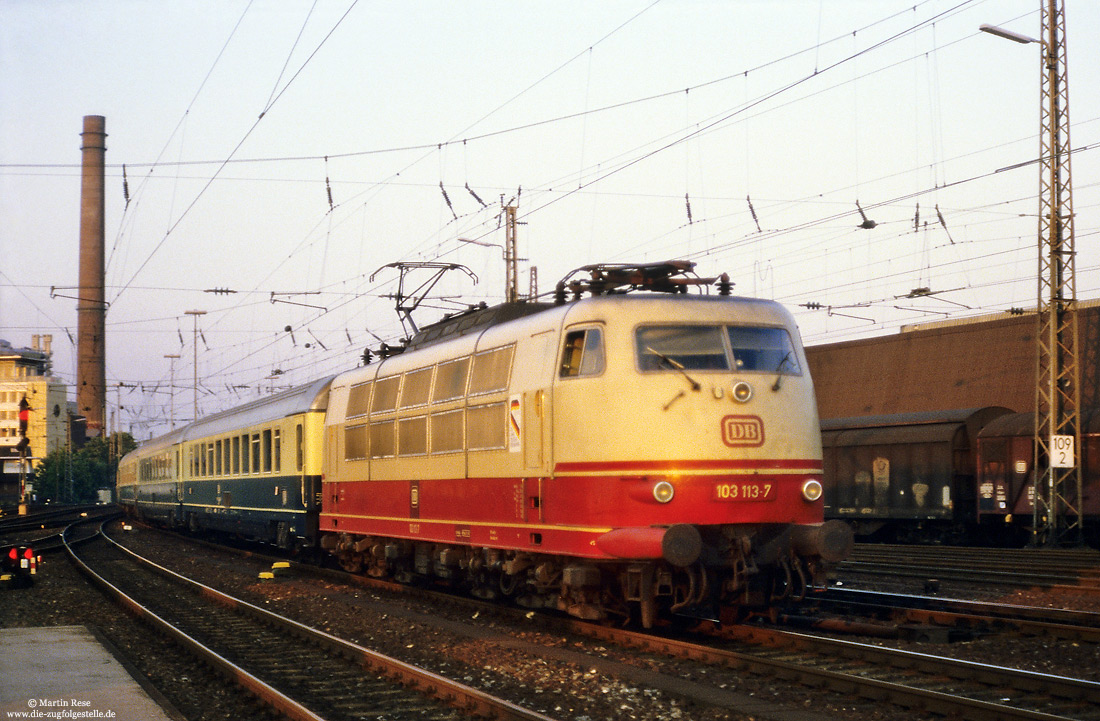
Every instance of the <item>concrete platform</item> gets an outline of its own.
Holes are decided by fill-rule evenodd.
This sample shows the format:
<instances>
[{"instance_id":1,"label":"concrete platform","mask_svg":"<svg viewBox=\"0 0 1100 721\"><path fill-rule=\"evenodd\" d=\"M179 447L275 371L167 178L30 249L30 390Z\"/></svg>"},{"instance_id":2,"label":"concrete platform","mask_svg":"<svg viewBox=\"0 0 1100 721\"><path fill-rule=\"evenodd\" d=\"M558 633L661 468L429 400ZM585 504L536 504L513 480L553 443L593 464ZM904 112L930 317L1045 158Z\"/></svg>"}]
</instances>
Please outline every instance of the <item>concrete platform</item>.
<instances>
[{"instance_id":1,"label":"concrete platform","mask_svg":"<svg viewBox=\"0 0 1100 721\"><path fill-rule=\"evenodd\" d=\"M180 715L161 706L88 628L81 626L0 629L0 719L19 718L79 718L153 721L179 721ZM18 716L11 712L25 712Z\"/></svg>"}]
</instances>

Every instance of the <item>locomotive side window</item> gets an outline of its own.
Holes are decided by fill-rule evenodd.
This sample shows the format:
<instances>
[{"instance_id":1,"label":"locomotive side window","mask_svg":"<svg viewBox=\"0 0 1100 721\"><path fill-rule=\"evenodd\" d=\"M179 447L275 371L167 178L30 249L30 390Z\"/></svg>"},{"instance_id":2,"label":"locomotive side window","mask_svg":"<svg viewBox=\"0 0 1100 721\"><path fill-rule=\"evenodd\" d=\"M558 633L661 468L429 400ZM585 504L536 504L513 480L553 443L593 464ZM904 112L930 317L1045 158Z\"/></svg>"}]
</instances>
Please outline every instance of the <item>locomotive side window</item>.
<instances>
[{"instance_id":1,"label":"locomotive side window","mask_svg":"<svg viewBox=\"0 0 1100 721\"><path fill-rule=\"evenodd\" d=\"M395 422L390 420L370 424L369 436L370 458L378 458L393 457L395 453Z\"/></svg>"},{"instance_id":2,"label":"locomotive side window","mask_svg":"<svg viewBox=\"0 0 1100 721\"><path fill-rule=\"evenodd\" d=\"M436 403L460 398L465 394L466 382L471 358L466 357L457 360L439 364L432 400Z\"/></svg>"},{"instance_id":3,"label":"locomotive side window","mask_svg":"<svg viewBox=\"0 0 1100 721\"><path fill-rule=\"evenodd\" d=\"M362 416L368 414L371 384L372 383L368 382L352 386L349 392L348 404L346 414L348 418Z\"/></svg>"},{"instance_id":4,"label":"locomotive side window","mask_svg":"<svg viewBox=\"0 0 1100 721\"><path fill-rule=\"evenodd\" d=\"M433 367L428 367L406 373L401 395L400 408L406 408L427 405L431 386Z\"/></svg>"},{"instance_id":5,"label":"locomotive side window","mask_svg":"<svg viewBox=\"0 0 1100 721\"><path fill-rule=\"evenodd\" d=\"M433 454L463 451L464 438L463 427L464 412L461 408L453 411L431 414L431 450Z\"/></svg>"},{"instance_id":6,"label":"locomotive side window","mask_svg":"<svg viewBox=\"0 0 1100 721\"><path fill-rule=\"evenodd\" d=\"M376 381L371 408L371 413L377 413L391 411L395 410L399 386L400 376L395 376Z\"/></svg>"},{"instance_id":7,"label":"locomotive side window","mask_svg":"<svg viewBox=\"0 0 1100 721\"><path fill-rule=\"evenodd\" d=\"M636 330L637 355L639 368L644 371L669 370L729 370L729 364L720 328L716 326L677 325L643 327Z\"/></svg>"},{"instance_id":8,"label":"locomotive side window","mask_svg":"<svg viewBox=\"0 0 1100 721\"><path fill-rule=\"evenodd\" d=\"M349 426L345 428L345 460L360 460L367 458L368 442L367 426L363 425Z\"/></svg>"},{"instance_id":9,"label":"locomotive side window","mask_svg":"<svg viewBox=\"0 0 1100 721\"><path fill-rule=\"evenodd\" d=\"M772 327L738 327L732 326L727 329L734 360L734 367L738 370L752 370L797 375L801 373L790 336L785 329Z\"/></svg>"},{"instance_id":10,"label":"locomotive side window","mask_svg":"<svg viewBox=\"0 0 1100 721\"><path fill-rule=\"evenodd\" d=\"M507 389L508 384L514 345L510 345L474 355L471 374L469 394L474 395L483 394Z\"/></svg>"},{"instance_id":11,"label":"locomotive side window","mask_svg":"<svg viewBox=\"0 0 1100 721\"><path fill-rule=\"evenodd\" d=\"M598 327L581 330L571 331L566 334L560 370L560 377L573 377L597 375L603 372L604 366L604 353L602 341L602 331Z\"/></svg>"},{"instance_id":12,"label":"locomotive side window","mask_svg":"<svg viewBox=\"0 0 1100 721\"><path fill-rule=\"evenodd\" d=\"M427 416L417 416L410 418L404 418L399 421L399 455L406 456L427 455Z\"/></svg>"},{"instance_id":13,"label":"locomotive side window","mask_svg":"<svg viewBox=\"0 0 1100 721\"><path fill-rule=\"evenodd\" d=\"M498 449L506 447L506 411L504 402L470 407L468 413L468 424L469 450L477 450Z\"/></svg>"}]
</instances>

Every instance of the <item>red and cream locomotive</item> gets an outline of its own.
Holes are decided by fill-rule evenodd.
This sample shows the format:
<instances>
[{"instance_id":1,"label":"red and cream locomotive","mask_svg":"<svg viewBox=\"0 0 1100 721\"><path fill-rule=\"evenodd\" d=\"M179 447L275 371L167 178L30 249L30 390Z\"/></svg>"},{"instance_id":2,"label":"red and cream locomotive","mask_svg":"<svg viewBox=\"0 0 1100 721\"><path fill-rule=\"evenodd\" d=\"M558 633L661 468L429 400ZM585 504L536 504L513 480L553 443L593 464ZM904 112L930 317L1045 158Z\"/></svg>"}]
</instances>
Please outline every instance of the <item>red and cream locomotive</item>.
<instances>
[{"instance_id":1,"label":"red and cream locomotive","mask_svg":"<svg viewBox=\"0 0 1100 721\"><path fill-rule=\"evenodd\" d=\"M301 521L282 520L281 532L333 554L346 569L399 580L436 579L483 597L507 597L525 606L557 608L588 620L631 616L649 628L660 615L697 610L760 608L824 582L828 567L846 556L853 540L842 521L823 522L821 441L812 383L793 318L778 303L730 296L728 280L697 279L686 261L637 266L593 266L583 269L590 277L560 283L556 304L509 304L456 315L418 333L401 352L345 373L300 396L298 409L279 408L297 442L280 444L285 473L264 475L263 431L249 478L237 472L231 427L217 447L201 441L207 484L219 483L221 503L210 509L174 509L177 518L202 528L206 519L233 517L223 495L236 482L283 487L282 513L294 511ZM204 470L193 461L181 465L179 497L187 502L188 473ZM120 500L141 510L140 493L120 490ZM716 293L687 293L691 286Z\"/></svg>"}]
</instances>

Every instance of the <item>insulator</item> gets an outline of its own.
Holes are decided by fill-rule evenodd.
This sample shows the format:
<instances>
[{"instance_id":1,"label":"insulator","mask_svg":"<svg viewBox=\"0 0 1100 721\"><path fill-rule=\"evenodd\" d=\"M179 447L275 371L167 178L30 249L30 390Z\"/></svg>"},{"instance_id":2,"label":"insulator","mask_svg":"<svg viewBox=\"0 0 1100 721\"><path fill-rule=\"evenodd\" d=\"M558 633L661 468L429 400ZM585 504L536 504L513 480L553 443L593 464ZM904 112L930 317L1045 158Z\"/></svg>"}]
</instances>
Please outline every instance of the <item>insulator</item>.
<instances>
[{"instance_id":1,"label":"insulator","mask_svg":"<svg viewBox=\"0 0 1100 721\"><path fill-rule=\"evenodd\" d=\"M468 182L464 185L467 190L473 197L484 209L487 205L469 185Z\"/></svg>"},{"instance_id":2,"label":"insulator","mask_svg":"<svg viewBox=\"0 0 1100 721\"><path fill-rule=\"evenodd\" d=\"M757 232L762 232L762 230L756 213L752 203L750 196L746 196L746 200L748 204L750 211L752 217L757 228Z\"/></svg>"},{"instance_id":3,"label":"insulator","mask_svg":"<svg viewBox=\"0 0 1100 721\"><path fill-rule=\"evenodd\" d=\"M453 206L441 180L439 185L443 195L445 201L456 221L458 217L454 210Z\"/></svg>"},{"instance_id":4,"label":"insulator","mask_svg":"<svg viewBox=\"0 0 1100 721\"><path fill-rule=\"evenodd\" d=\"M687 216L689 225L693 223L692 215L689 196L686 192L685 194L685 200Z\"/></svg>"}]
</instances>

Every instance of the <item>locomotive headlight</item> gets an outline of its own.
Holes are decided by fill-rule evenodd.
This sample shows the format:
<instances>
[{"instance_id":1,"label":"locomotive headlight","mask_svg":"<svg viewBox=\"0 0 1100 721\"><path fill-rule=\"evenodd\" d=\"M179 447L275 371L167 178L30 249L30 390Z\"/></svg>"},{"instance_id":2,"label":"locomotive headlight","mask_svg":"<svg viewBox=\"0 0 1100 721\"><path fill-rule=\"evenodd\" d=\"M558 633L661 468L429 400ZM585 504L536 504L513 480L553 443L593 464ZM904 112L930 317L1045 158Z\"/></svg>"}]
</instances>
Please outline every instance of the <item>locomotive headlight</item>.
<instances>
[{"instance_id":1,"label":"locomotive headlight","mask_svg":"<svg viewBox=\"0 0 1100 721\"><path fill-rule=\"evenodd\" d=\"M753 392L753 388L746 382L740 381L733 384L732 389L732 396L735 401L742 403L748 402L752 398Z\"/></svg>"},{"instance_id":2,"label":"locomotive headlight","mask_svg":"<svg viewBox=\"0 0 1100 721\"><path fill-rule=\"evenodd\" d=\"M671 501L674 495L674 487L667 481L662 481L653 486L653 493L654 499L660 503L667 503Z\"/></svg>"},{"instance_id":3,"label":"locomotive headlight","mask_svg":"<svg viewBox=\"0 0 1100 721\"><path fill-rule=\"evenodd\" d=\"M801 491L804 499L809 502L814 502L822 497L823 489L821 483L815 479L808 479L802 483Z\"/></svg>"}]
</instances>

